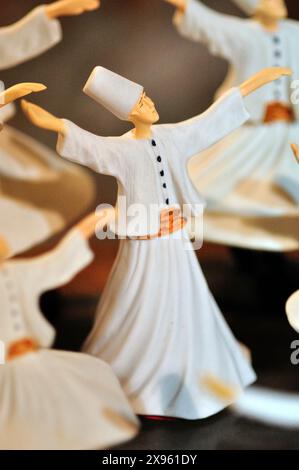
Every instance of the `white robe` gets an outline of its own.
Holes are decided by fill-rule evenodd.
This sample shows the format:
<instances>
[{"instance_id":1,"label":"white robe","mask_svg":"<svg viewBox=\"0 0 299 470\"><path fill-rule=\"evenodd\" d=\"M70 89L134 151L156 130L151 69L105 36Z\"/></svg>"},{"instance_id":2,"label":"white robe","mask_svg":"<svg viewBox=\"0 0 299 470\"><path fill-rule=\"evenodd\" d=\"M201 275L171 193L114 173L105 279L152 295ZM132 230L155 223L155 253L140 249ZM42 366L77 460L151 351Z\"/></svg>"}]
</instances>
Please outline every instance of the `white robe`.
<instances>
[{"instance_id":1,"label":"white robe","mask_svg":"<svg viewBox=\"0 0 299 470\"><path fill-rule=\"evenodd\" d=\"M208 393L204 385L206 375L212 375L241 390L255 380L255 375L224 320L209 290L186 232L182 230L165 239L157 238L150 241L127 239L121 242L119 252L101 300L94 328L86 343L84 350L108 362L116 373L134 409L137 414L168 416L190 419L204 418L218 412L227 405ZM180 124L153 126L152 138L136 140L131 132L120 138L104 138L95 136L67 122L67 136L58 140L58 151L62 156L89 166L96 171L116 176L119 186L118 202L121 195L126 197L128 210L136 202L147 208L154 204L154 216L147 233L157 233L161 208L174 207L190 203L195 212L203 203L190 183L186 169L189 158L196 152L207 147L243 123L248 117L238 88L224 97L204 114ZM128 236L143 235L145 229L144 218L139 215L131 220L129 214L123 214L127 229L119 223L116 230L119 234Z\"/></svg>"},{"instance_id":2,"label":"white robe","mask_svg":"<svg viewBox=\"0 0 299 470\"><path fill-rule=\"evenodd\" d=\"M197 156L190 162L189 173L196 187L207 200L207 212L205 222L205 240L243 247L279 251L293 250L299 247L298 223L299 207L299 175L289 147L290 142L299 140L299 103L291 103L291 95L294 91L290 86L290 79L284 78L263 87L246 98L246 104L251 116L251 122L215 146ZM218 94L222 94L227 88L241 83L264 67L279 66L292 67L295 79L299 73L299 56L297 52L299 37L298 23L290 20L281 21L277 32L267 32L255 21L232 17L215 12L196 0L189 0L185 15L177 14L174 21L180 33L184 36L207 45L211 53L228 61L229 65L229 73ZM292 107L296 120L293 124L278 122L270 124L262 124L267 104L274 101L278 101Z\"/></svg>"},{"instance_id":3,"label":"white robe","mask_svg":"<svg viewBox=\"0 0 299 470\"><path fill-rule=\"evenodd\" d=\"M82 354L44 349L17 357L0 367L0 449L47 449L72 450L108 448L132 438L138 430L138 423L110 367L101 361ZM56 249L42 256L30 259L8 261L0 266L0 338L5 344L7 352L14 342L27 338L35 341L40 348L48 348L52 343L55 333L53 327L45 320L40 311L38 305L40 295L47 290L63 285L91 262L93 255L86 241L78 230L73 230Z\"/></svg>"},{"instance_id":4,"label":"white robe","mask_svg":"<svg viewBox=\"0 0 299 470\"><path fill-rule=\"evenodd\" d=\"M87 173L69 164L62 164L57 158L56 154L26 135L6 126L0 134L0 235L6 238L11 250L10 255L14 255L26 250L43 241L69 224L89 207L94 197L94 189L92 180ZM10 68L39 55L55 45L62 39L62 33L60 23L56 20L51 20L47 17L44 5L36 8L21 20L13 25L0 28L0 70ZM4 123L13 117L15 111L13 104L0 108L0 122Z\"/></svg>"},{"instance_id":5,"label":"white robe","mask_svg":"<svg viewBox=\"0 0 299 470\"><path fill-rule=\"evenodd\" d=\"M59 42L62 37L62 32L59 20L50 20L46 13L45 6L42 5L36 8L18 22L8 26L0 28L0 70L5 70L37 56L41 54Z\"/></svg>"}]
</instances>

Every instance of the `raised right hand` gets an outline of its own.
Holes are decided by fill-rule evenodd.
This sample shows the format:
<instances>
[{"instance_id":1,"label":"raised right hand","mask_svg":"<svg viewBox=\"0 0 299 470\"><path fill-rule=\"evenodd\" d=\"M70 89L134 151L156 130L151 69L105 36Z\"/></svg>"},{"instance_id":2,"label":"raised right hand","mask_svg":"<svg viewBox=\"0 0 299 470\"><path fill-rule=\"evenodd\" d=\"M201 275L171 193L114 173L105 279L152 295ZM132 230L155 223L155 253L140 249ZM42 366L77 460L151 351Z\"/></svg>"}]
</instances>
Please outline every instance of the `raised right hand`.
<instances>
[{"instance_id":1,"label":"raised right hand","mask_svg":"<svg viewBox=\"0 0 299 470\"><path fill-rule=\"evenodd\" d=\"M25 100L22 100L21 103L22 109L27 118L36 126L41 128L59 133L65 136L66 128L64 124L63 120L59 119L42 108L36 105Z\"/></svg>"}]
</instances>

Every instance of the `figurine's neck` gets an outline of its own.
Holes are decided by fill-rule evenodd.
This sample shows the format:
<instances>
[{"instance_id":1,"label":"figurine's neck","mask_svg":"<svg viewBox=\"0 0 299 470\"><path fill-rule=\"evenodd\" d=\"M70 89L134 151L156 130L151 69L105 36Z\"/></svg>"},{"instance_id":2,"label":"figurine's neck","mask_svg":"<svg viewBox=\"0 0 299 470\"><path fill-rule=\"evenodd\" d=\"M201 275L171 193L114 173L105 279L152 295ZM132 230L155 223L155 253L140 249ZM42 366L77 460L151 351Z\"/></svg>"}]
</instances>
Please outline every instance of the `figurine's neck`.
<instances>
[{"instance_id":1,"label":"figurine's neck","mask_svg":"<svg viewBox=\"0 0 299 470\"><path fill-rule=\"evenodd\" d=\"M135 129L134 127L133 133L135 138L138 139L146 139L151 137L152 133L152 125L150 124L145 124L138 121L134 121Z\"/></svg>"},{"instance_id":2,"label":"figurine's neck","mask_svg":"<svg viewBox=\"0 0 299 470\"><path fill-rule=\"evenodd\" d=\"M277 31L279 28L279 20L276 19L269 16L265 14L260 13L256 13L256 14L254 17L255 20L260 23L263 28L268 31L273 32Z\"/></svg>"}]
</instances>

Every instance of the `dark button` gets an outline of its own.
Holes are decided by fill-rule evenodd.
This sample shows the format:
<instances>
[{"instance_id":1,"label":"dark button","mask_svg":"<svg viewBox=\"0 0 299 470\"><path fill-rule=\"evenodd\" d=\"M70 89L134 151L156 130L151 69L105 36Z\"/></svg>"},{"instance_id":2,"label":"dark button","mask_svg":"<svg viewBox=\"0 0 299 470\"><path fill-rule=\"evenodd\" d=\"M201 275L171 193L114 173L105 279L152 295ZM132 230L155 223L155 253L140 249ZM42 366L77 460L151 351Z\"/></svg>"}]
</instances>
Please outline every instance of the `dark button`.
<instances>
[{"instance_id":1,"label":"dark button","mask_svg":"<svg viewBox=\"0 0 299 470\"><path fill-rule=\"evenodd\" d=\"M19 324L14 324L14 330L18 331L21 330L21 325Z\"/></svg>"},{"instance_id":2,"label":"dark button","mask_svg":"<svg viewBox=\"0 0 299 470\"><path fill-rule=\"evenodd\" d=\"M164 175L164 171L162 171L164 170L160 171L160 176L163 177Z\"/></svg>"},{"instance_id":3,"label":"dark button","mask_svg":"<svg viewBox=\"0 0 299 470\"><path fill-rule=\"evenodd\" d=\"M166 189L167 187L166 183L163 183L163 188Z\"/></svg>"},{"instance_id":4,"label":"dark button","mask_svg":"<svg viewBox=\"0 0 299 470\"><path fill-rule=\"evenodd\" d=\"M274 54L276 56L274 57L280 58L282 56L282 52L278 50L276 50Z\"/></svg>"},{"instance_id":5,"label":"dark button","mask_svg":"<svg viewBox=\"0 0 299 470\"><path fill-rule=\"evenodd\" d=\"M158 156L157 159L158 162L160 163L162 160L161 156Z\"/></svg>"},{"instance_id":6,"label":"dark button","mask_svg":"<svg viewBox=\"0 0 299 470\"><path fill-rule=\"evenodd\" d=\"M152 146L154 146L155 148L156 144L155 140L152 140Z\"/></svg>"},{"instance_id":7,"label":"dark button","mask_svg":"<svg viewBox=\"0 0 299 470\"><path fill-rule=\"evenodd\" d=\"M12 309L14 310L11 310L11 315L15 317L18 315L18 311L16 309Z\"/></svg>"},{"instance_id":8,"label":"dark button","mask_svg":"<svg viewBox=\"0 0 299 470\"><path fill-rule=\"evenodd\" d=\"M276 43L276 44L280 43L280 38L278 36L274 36L273 39L274 43Z\"/></svg>"},{"instance_id":9,"label":"dark button","mask_svg":"<svg viewBox=\"0 0 299 470\"><path fill-rule=\"evenodd\" d=\"M169 205L169 199L167 198L165 202L166 202L167 205Z\"/></svg>"}]
</instances>

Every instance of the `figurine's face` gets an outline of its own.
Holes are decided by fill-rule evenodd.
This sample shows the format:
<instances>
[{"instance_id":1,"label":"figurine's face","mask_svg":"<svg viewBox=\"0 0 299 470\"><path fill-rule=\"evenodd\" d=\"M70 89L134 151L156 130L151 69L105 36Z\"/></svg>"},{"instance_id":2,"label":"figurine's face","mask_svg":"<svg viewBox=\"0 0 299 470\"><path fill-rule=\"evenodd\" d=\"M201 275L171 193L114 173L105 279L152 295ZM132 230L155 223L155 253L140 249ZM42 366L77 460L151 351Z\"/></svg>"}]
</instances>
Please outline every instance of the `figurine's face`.
<instances>
[{"instance_id":1,"label":"figurine's face","mask_svg":"<svg viewBox=\"0 0 299 470\"><path fill-rule=\"evenodd\" d=\"M264 15L272 19L276 20L280 20L286 18L288 15L286 4L284 0L260 0L256 13L259 13Z\"/></svg>"},{"instance_id":2,"label":"figurine's face","mask_svg":"<svg viewBox=\"0 0 299 470\"><path fill-rule=\"evenodd\" d=\"M6 241L3 237L0 236L0 264L6 259L7 259L10 253L10 250L8 245Z\"/></svg>"},{"instance_id":3,"label":"figurine's face","mask_svg":"<svg viewBox=\"0 0 299 470\"><path fill-rule=\"evenodd\" d=\"M153 124L159 121L159 115L152 100L144 92L132 111L130 115L130 120L137 122L136 120L144 124Z\"/></svg>"}]
</instances>

